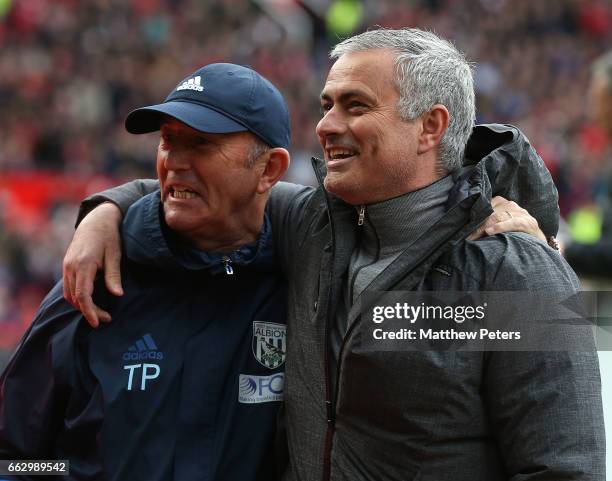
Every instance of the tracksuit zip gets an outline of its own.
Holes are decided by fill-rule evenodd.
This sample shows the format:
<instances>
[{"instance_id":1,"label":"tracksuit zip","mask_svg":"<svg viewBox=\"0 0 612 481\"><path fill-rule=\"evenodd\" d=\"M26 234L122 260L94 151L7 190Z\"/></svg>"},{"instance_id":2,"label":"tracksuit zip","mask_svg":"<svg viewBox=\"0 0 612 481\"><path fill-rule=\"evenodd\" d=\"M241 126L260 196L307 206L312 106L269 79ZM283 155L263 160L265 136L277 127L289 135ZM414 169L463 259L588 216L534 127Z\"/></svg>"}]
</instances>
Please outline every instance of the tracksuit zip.
<instances>
[{"instance_id":1,"label":"tracksuit zip","mask_svg":"<svg viewBox=\"0 0 612 481\"><path fill-rule=\"evenodd\" d=\"M231 259L227 256L223 256L221 260L224 266L225 272L228 275L233 275L234 272L231 263L232 263Z\"/></svg>"}]
</instances>

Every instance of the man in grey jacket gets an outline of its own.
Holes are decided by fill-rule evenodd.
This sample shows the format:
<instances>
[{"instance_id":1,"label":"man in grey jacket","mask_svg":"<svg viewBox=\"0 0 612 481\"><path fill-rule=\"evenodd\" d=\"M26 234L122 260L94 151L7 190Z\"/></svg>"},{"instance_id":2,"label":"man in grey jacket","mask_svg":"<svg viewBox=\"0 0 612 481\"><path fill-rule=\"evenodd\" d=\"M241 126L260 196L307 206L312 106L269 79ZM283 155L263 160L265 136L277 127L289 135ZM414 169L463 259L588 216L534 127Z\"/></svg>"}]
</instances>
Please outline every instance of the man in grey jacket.
<instances>
[{"instance_id":1,"label":"man in grey jacket","mask_svg":"<svg viewBox=\"0 0 612 481\"><path fill-rule=\"evenodd\" d=\"M285 409L289 455L286 480L573 480L604 480L604 441L598 365L596 352L469 352L364 350L360 340L367 319L362 308L366 294L384 291L487 291L514 290L574 292L580 287L570 267L546 243L524 234L508 233L473 242L467 238L491 214L491 197L500 194L515 200L537 218L546 236L556 234L558 215L556 190L541 160L518 130L508 126L474 126L474 96L470 66L451 44L430 33L415 29L370 31L340 43L331 53L335 60L320 98L324 115L316 128L326 161L312 160L321 186L317 190L283 184L272 196L268 206L278 247L289 281ZM121 204L130 196L124 191L113 198Z\"/></svg>"}]
</instances>

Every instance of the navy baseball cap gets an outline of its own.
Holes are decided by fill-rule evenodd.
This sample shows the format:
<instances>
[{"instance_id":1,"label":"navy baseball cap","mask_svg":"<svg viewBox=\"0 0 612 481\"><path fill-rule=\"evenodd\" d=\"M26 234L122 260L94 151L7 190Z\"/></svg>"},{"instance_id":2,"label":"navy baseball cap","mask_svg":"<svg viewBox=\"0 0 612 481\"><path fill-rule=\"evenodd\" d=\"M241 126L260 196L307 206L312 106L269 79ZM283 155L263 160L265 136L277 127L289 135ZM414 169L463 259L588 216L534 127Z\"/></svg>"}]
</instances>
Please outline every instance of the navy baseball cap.
<instances>
[{"instance_id":1,"label":"navy baseball cap","mask_svg":"<svg viewBox=\"0 0 612 481\"><path fill-rule=\"evenodd\" d=\"M125 126L129 133L138 134L152 132L160 129L160 123L164 113L199 131L209 133L230 133L248 131L254 134L271 147L282 147L288 149L290 141L290 123L287 105L282 95L274 85L250 68L226 63L217 63L204 66L179 83L161 104L139 108L129 113L125 122Z\"/></svg>"}]
</instances>

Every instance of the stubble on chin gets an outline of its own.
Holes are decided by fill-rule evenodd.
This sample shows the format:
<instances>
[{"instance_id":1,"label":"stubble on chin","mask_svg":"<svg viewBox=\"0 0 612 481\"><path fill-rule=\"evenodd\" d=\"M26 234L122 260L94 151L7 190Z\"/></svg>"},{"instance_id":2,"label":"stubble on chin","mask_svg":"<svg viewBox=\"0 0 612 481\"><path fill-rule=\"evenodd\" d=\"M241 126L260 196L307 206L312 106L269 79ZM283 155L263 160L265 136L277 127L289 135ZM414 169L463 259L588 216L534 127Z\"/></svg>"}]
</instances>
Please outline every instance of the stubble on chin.
<instances>
[{"instance_id":1,"label":"stubble on chin","mask_svg":"<svg viewBox=\"0 0 612 481\"><path fill-rule=\"evenodd\" d=\"M335 195L345 202L352 205L357 205L360 203L355 200L360 196L360 192L363 186L357 185L357 183L351 179L344 179L340 176L333 174L329 177L329 173L325 179L324 184L325 189L330 193Z\"/></svg>"}]
</instances>

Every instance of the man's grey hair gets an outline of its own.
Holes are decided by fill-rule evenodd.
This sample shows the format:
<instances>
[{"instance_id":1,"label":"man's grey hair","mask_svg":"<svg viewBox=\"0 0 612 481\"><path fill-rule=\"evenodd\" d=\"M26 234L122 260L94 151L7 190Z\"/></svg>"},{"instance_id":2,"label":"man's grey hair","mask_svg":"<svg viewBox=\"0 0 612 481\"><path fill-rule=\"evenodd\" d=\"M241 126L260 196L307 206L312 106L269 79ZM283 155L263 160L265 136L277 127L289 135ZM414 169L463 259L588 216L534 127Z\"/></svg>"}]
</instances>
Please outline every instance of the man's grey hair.
<instances>
[{"instance_id":1,"label":"man's grey hair","mask_svg":"<svg viewBox=\"0 0 612 481\"><path fill-rule=\"evenodd\" d=\"M246 159L245 164L246 168L252 168L255 164L258 158L272 148L260 138L253 135L253 143Z\"/></svg>"},{"instance_id":2,"label":"man's grey hair","mask_svg":"<svg viewBox=\"0 0 612 481\"><path fill-rule=\"evenodd\" d=\"M607 82L607 86L610 93L612 93L612 50L599 57L593 62L592 67L592 74L595 76L599 76L603 78Z\"/></svg>"},{"instance_id":3,"label":"man's grey hair","mask_svg":"<svg viewBox=\"0 0 612 481\"><path fill-rule=\"evenodd\" d=\"M475 122L475 99L472 67L463 54L450 42L439 37L433 33L412 28L394 30L382 29L368 31L345 40L334 47L330 54L331 59L337 59L343 55L350 53L375 49L389 49L397 52L395 63L395 80L399 93L398 111L400 118L407 121L414 120L432 108L434 104L442 104L448 109L450 116L448 128L441 141L439 159L441 167L449 173L461 167L466 144Z\"/></svg>"}]
</instances>

